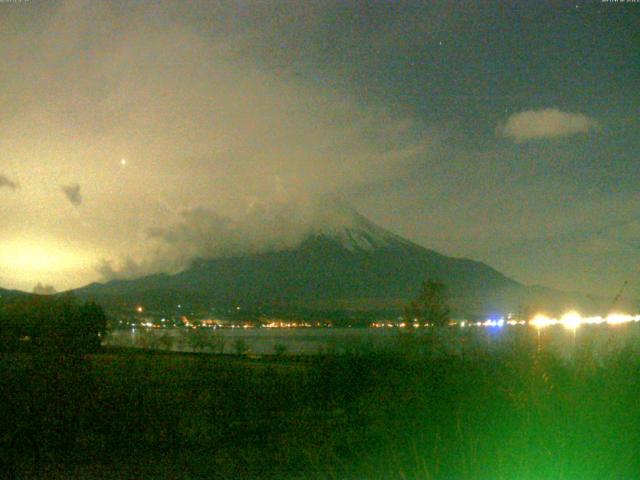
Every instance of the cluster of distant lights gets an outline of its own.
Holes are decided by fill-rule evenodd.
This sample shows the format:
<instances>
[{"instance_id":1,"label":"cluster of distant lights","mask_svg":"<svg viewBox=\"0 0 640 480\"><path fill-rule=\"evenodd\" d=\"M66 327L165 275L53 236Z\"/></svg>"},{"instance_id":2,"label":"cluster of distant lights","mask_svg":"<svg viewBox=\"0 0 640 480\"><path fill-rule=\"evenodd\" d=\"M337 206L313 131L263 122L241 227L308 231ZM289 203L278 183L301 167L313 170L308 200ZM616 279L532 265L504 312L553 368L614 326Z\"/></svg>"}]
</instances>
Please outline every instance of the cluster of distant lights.
<instances>
[{"instance_id":1,"label":"cluster of distant lights","mask_svg":"<svg viewBox=\"0 0 640 480\"><path fill-rule=\"evenodd\" d=\"M182 317L181 321L184 327L196 329L198 328L203 329L248 329L255 328L258 326L251 323L235 324L227 324L213 323L209 321L200 321L193 323ZM316 322L315 323L305 322L272 322L259 325L260 328L279 329L312 328L317 328L332 327L332 324ZM135 330L136 326L144 328L153 328L157 329L164 328L166 319L163 318L160 324L148 321L130 324L132 330Z\"/></svg>"},{"instance_id":2,"label":"cluster of distant lights","mask_svg":"<svg viewBox=\"0 0 640 480\"><path fill-rule=\"evenodd\" d=\"M293 328L309 328L332 327L332 324L327 322L324 323L320 322L302 322L280 321L270 321L272 322L262 324L261 327L264 328L280 328L284 329Z\"/></svg>"},{"instance_id":3,"label":"cluster of distant lights","mask_svg":"<svg viewBox=\"0 0 640 480\"><path fill-rule=\"evenodd\" d=\"M540 329L553 326L562 326L570 330L574 330L583 325L617 325L638 322L640 322L640 315L632 315L620 313L612 313L606 316L583 316L575 311L569 311L560 317L555 318L542 314L538 314L528 321L515 319L511 316L489 319L482 321L469 321L465 320L455 321L450 324L464 328L469 327L477 327L500 328L506 326L529 325ZM400 323L384 322L375 322L370 325L375 328L396 327L404 328L413 326L418 329L421 325L418 323L402 322ZM427 324L422 326L427 327L431 325Z\"/></svg>"},{"instance_id":4,"label":"cluster of distant lights","mask_svg":"<svg viewBox=\"0 0 640 480\"><path fill-rule=\"evenodd\" d=\"M481 321L469 321L465 320L453 321L449 324L461 327L479 327L500 328L506 326L529 325L540 329L555 326L562 326L570 330L574 330L583 325L617 325L640 322L640 314L634 315L619 313L611 313L606 316L582 316L579 312L572 310L557 318L551 317L541 313L537 314L528 321L517 319L511 314L506 317L492 318ZM265 328L294 328L331 327L331 324L302 322L278 321L272 321L261 326ZM414 322L374 322L369 325L375 328L398 327L404 328L412 326L416 328L421 327L420 323ZM211 320L202 320L200 327L218 328L222 326ZM185 315L180 318L185 327L198 328ZM161 326L150 322L140 322L139 327L158 328ZM233 328L250 328L254 325L246 324L233 324L227 326ZM145 312L143 306L137 306L134 310L139 313ZM422 324L427 328L430 324ZM162 324L167 320L163 317ZM240 311L240 306L235 308Z\"/></svg>"},{"instance_id":5,"label":"cluster of distant lights","mask_svg":"<svg viewBox=\"0 0 640 480\"><path fill-rule=\"evenodd\" d=\"M575 329L582 325L598 325L602 324L615 325L625 324L635 322L640 322L640 315L633 315L618 313L611 313L605 317L599 316L584 317L575 311L565 313L560 319L548 317L542 314L537 315L528 323L538 328L543 328L556 325L561 325L568 329Z\"/></svg>"},{"instance_id":6,"label":"cluster of distant lights","mask_svg":"<svg viewBox=\"0 0 640 480\"><path fill-rule=\"evenodd\" d=\"M620 313L612 313L606 316L583 316L576 311L569 311L557 319L543 314L537 314L532 319L527 322L523 320L517 320L510 318L488 319L482 322L469 322L463 321L459 322L459 326L464 327L468 326L489 327L502 327L506 325L529 325L539 329L555 326L561 326L570 330L574 330L583 325L618 325L636 322L640 322L640 315L632 315Z\"/></svg>"}]
</instances>

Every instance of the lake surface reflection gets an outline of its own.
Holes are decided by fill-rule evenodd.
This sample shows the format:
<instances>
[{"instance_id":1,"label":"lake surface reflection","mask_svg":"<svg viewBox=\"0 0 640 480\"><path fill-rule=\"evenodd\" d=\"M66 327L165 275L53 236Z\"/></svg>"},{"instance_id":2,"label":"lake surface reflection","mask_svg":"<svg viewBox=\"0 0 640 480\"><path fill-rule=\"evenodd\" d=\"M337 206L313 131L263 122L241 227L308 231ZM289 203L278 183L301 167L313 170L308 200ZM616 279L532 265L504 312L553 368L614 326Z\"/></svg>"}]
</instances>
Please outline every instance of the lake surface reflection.
<instances>
[{"instance_id":1,"label":"lake surface reflection","mask_svg":"<svg viewBox=\"0 0 640 480\"><path fill-rule=\"evenodd\" d=\"M383 351L391 352L406 349L408 339L419 344L430 345L437 344L442 351L461 355L478 350L494 350L529 347L553 352L570 359L577 352L590 351L597 360L625 348L640 354L640 324L633 323L621 325L584 325L576 329L568 329L558 326L539 328L529 325L494 327L453 327L437 329L371 328L294 328L290 329L250 328L187 329L183 328L169 328L165 329L141 328L118 330L109 333L105 340L104 345L189 352L236 353L296 355L308 355L328 353ZM432 338L433 334L437 337L435 343Z\"/></svg>"}]
</instances>

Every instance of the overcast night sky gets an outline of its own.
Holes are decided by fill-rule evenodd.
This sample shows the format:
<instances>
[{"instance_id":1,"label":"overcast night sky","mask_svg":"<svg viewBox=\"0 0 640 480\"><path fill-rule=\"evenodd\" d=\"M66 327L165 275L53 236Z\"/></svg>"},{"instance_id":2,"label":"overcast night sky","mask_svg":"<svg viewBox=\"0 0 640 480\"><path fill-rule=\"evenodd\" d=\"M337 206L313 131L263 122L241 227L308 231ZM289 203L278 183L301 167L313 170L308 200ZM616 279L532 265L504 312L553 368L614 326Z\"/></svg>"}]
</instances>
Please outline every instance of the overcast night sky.
<instances>
[{"instance_id":1,"label":"overcast night sky","mask_svg":"<svg viewBox=\"0 0 640 480\"><path fill-rule=\"evenodd\" d=\"M253 249L293 243L319 222L332 222L330 213L322 211L326 196L342 198L379 225L440 253L483 261L521 282L612 296L628 278L631 291L640 294L640 3L576 2L158 2L54 2L33 0L0 4L0 287L30 290L40 281L61 290L108 278L178 268L185 257L203 254L188 239L206 237L223 246L241 238Z\"/></svg>"}]
</instances>

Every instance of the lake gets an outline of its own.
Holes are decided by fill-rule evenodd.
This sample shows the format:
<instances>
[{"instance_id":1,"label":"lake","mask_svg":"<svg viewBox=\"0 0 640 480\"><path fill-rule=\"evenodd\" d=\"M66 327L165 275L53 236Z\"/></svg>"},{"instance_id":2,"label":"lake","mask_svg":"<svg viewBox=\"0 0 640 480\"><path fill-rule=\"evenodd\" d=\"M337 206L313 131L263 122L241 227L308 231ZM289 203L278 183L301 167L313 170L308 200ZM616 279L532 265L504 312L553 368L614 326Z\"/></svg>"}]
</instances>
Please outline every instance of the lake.
<instances>
[{"instance_id":1,"label":"lake","mask_svg":"<svg viewBox=\"0 0 640 480\"><path fill-rule=\"evenodd\" d=\"M177 328L156 329L152 328L118 329L110 332L103 343L109 346L130 347L190 352L197 351L207 351L217 353L249 353L259 355L267 355L277 353L291 355L309 355L327 353L342 353L352 351L392 351L405 348L407 337L430 343L431 329L375 328L238 328L197 329ZM537 328L531 325L516 325L497 327L450 327L437 329L438 344L449 353L459 354L476 349L492 350L510 348L524 341L535 348L550 350L570 359L576 351L592 350L596 358L600 358L625 348L640 353L640 323L630 323L621 325L583 325L575 329L568 329L558 325L544 328Z\"/></svg>"}]
</instances>

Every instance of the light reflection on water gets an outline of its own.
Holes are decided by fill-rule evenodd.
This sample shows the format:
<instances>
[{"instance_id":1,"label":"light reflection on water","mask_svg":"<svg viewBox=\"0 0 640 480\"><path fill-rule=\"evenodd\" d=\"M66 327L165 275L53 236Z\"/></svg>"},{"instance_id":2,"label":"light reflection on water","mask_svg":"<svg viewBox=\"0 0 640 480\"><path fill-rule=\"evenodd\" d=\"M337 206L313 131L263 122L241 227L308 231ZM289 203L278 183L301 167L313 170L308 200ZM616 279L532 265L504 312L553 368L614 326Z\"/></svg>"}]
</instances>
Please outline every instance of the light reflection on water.
<instances>
[{"instance_id":1,"label":"light reflection on water","mask_svg":"<svg viewBox=\"0 0 640 480\"><path fill-rule=\"evenodd\" d=\"M105 340L105 345L190 352L197 351L220 353L236 353L243 352L261 355L279 353L294 355L306 355L324 353L332 353L382 351L400 351L407 347L406 339L421 341L425 345L433 345L430 336L434 333L424 329L408 332L412 329L384 328L343 328L255 329L184 329L180 328L162 329L138 328L112 331ZM640 354L640 324L619 325L583 325L573 331L557 326L540 329L530 326L509 326L490 328L464 329L456 327L437 329L437 344L442 351L459 354L476 350L498 350L508 348L521 348L525 345L559 354L570 359L577 352L589 351L601 358L625 348Z\"/></svg>"}]
</instances>

